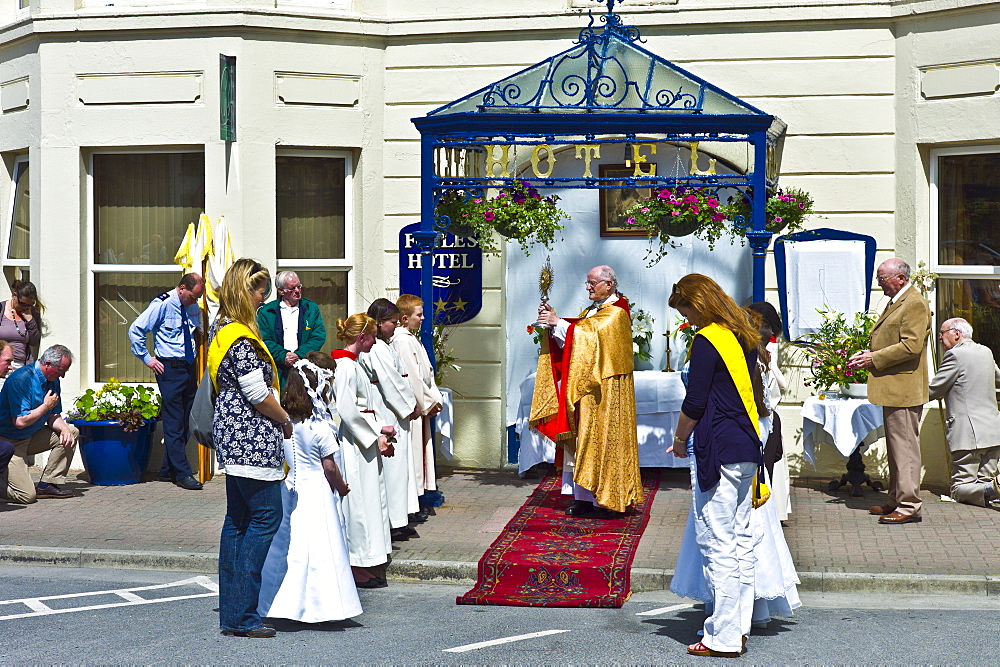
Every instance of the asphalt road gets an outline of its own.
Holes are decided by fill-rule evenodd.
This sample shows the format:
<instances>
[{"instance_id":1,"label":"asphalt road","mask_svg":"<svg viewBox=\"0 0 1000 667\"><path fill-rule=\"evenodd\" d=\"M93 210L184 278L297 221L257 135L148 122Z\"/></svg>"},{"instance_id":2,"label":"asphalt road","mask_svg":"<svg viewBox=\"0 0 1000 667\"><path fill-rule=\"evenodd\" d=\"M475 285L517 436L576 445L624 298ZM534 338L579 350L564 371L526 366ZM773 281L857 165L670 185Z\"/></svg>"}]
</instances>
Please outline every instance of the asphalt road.
<instances>
[{"instance_id":1,"label":"asphalt road","mask_svg":"<svg viewBox=\"0 0 1000 667\"><path fill-rule=\"evenodd\" d=\"M218 635L214 577L196 577L190 573L0 566L0 662L7 664L179 663L438 664L507 664L572 663L595 664L704 663L706 659L688 657L683 648L694 640L704 618L700 608L664 592L637 594L620 610L457 606L453 600L466 589L449 585L399 584L383 590L360 591L365 614L348 622L312 625L275 621L281 633L274 639L229 638ZM996 632L1000 599L972 596L883 596L868 600L853 595L803 595L804 606L790 619L777 620L751 635L747 654L738 661L749 664L911 663L996 664L1000 641ZM48 596L60 596L38 602L6 602ZM475 647L480 643L519 637L515 641Z\"/></svg>"}]
</instances>

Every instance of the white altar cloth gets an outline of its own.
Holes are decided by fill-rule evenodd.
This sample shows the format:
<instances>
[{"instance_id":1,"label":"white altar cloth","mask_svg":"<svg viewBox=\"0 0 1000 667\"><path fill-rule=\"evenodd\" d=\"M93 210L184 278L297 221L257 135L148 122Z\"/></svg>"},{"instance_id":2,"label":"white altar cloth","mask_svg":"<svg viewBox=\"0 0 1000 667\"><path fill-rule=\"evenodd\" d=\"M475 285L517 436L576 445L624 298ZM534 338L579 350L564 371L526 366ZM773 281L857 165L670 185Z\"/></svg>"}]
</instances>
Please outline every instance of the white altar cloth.
<instances>
[{"instance_id":1,"label":"white altar cloth","mask_svg":"<svg viewBox=\"0 0 1000 667\"><path fill-rule=\"evenodd\" d=\"M864 399L846 398L826 398L822 400L812 395L804 402L801 413L803 420L803 451L805 459L815 467L815 444L823 431L830 435L839 454L846 460L862 442L868 439L869 443L882 435L883 415L882 406L874 405Z\"/></svg>"},{"instance_id":2,"label":"white altar cloth","mask_svg":"<svg viewBox=\"0 0 1000 667\"><path fill-rule=\"evenodd\" d=\"M640 467L688 467L687 459L681 459L666 453L667 447L671 445L685 394L680 372L636 371L634 375ZM541 462L553 462L555 455L555 443L528 426L535 377L532 373L520 384L520 400L515 429L520 438L519 458L519 472L523 472Z\"/></svg>"}]
</instances>

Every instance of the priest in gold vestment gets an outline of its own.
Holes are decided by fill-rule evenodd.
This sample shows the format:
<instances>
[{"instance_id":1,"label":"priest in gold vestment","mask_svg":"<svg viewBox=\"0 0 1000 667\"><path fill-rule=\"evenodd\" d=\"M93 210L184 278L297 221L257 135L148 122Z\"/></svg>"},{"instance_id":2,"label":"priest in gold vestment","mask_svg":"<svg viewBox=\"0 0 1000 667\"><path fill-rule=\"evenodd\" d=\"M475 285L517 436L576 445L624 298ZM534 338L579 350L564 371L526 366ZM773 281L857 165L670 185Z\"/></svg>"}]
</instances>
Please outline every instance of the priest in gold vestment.
<instances>
[{"instance_id":1,"label":"priest in gold vestment","mask_svg":"<svg viewBox=\"0 0 1000 667\"><path fill-rule=\"evenodd\" d=\"M546 302L540 305L538 322L550 326L549 335L544 338L538 363L529 424L563 447L563 493L573 493L575 502L567 510L568 515L612 518L642 500L636 426L631 319L627 301L616 293L617 283L614 271L608 266L598 266L588 272L585 286L592 304L575 319L559 318Z\"/></svg>"}]
</instances>

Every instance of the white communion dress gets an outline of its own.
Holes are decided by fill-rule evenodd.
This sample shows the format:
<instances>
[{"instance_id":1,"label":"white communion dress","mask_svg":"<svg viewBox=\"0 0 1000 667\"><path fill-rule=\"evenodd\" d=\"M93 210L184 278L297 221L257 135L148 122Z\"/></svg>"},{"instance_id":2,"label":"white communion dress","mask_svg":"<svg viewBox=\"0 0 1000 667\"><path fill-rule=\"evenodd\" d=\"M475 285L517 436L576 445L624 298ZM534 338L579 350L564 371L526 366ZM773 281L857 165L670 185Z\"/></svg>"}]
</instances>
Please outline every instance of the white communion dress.
<instances>
[{"instance_id":1,"label":"white communion dress","mask_svg":"<svg viewBox=\"0 0 1000 667\"><path fill-rule=\"evenodd\" d=\"M311 418L295 425L293 438L284 441L285 455L290 470L282 486L283 519L270 547L263 570L258 612L263 617L282 618L311 623L343 620L360 615L362 610L350 567L344 518L340 495L330 487L322 466L322 458L331 454L342 472L345 466L332 421Z\"/></svg>"}]
</instances>

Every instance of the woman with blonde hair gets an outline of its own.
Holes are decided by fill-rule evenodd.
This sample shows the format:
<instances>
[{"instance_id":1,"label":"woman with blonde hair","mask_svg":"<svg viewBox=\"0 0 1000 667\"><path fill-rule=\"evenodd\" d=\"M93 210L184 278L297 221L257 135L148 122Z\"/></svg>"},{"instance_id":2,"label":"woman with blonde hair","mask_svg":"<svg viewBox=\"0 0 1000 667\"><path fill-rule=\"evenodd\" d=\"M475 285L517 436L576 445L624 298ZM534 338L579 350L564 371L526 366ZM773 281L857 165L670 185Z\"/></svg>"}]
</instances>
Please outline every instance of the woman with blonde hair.
<instances>
[{"instance_id":1,"label":"woman with blonde hair","mask_svg":"<svg viewBox=\"0 0 1000 667\"><path fill-rule=\"evenodd\" d=\"M280 483L284 475L283 439L292 436L292 421L277 400L278 375L274 362L259 335L255 312L271 290L269 271L253 259L240 258L226 272L220 291L220 311L212 330L207 369L217 392L213 424L213 435L219 464L226 469L227 510L220 538L219 565L219 592L220 626L223 635L255 638L276 636L274 628L264 625L257 610L262 570L272 539L282 520Z\"/></svg>"},{"instance_id":2,"label":"woman with blonde hair","mask_svg":"<svg viewBox=\"0 0 1000 667\"><path fill-rule=\"evenodd\" d=\"M342 499L347 526L347 539L352 570L356 584L361 588L380 588L388 585L384 579L366 569L387 563L392 550L386 487L383 472L383 458L394 455L393 441L396 428L380 421L375 408L381 401L373 384L376 380L358 360L359 355L371 351L376 339L376 321L363 312L337 322L337 338L345 344L344 349L332 351L332 356L337 362L334 390L337 410L341 416L340 436L343 443L344 477L353 491Z\"/></svg>"},{"instance_id":3,"label":"woman with blonde hair","mask_svg":"<svg viewBox=\"0 0 1000 667\"><path fill-rule=\"evenodd\" d=\"M691 349L689 381L671 451L676 456L684 458L689 437L694 433L694 452L697 472L694 487L694 519L697 542L705 562L705 578L713 603L713 614L705 621L703 639L687 647L688 654L700 656L736 656L745 652L745 639L751 628L754 600L754 541L751 527L752 481L762 460L757 407L751 377L756 369L759 334L746 313L710 277L690 273L675 284L668 303L698 329Z\"/></svg>"}]
</instances>

